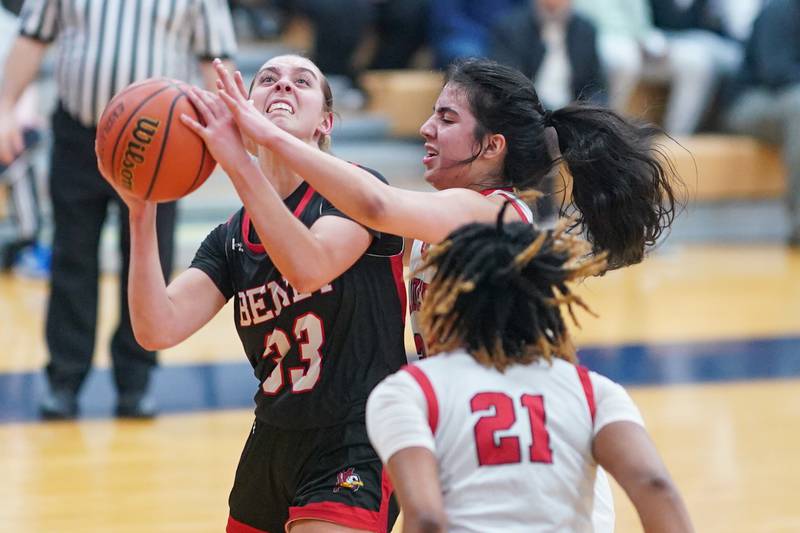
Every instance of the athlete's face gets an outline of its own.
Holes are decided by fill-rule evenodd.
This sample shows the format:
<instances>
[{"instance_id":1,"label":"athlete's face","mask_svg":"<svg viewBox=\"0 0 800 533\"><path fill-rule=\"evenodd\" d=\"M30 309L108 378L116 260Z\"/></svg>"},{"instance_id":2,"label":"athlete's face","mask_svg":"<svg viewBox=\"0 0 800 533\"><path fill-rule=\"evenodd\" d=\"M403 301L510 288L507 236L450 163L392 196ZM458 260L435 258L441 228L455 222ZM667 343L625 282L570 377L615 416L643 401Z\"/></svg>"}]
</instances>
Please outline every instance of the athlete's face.
<instances>
[{"instance_id":1,"label":"athlete's face","mask_svg":"<svg viewBox=\"0 0 800 533\"><path fill-rule=\"evenodd\" d=\"M314 63L300 56L288 55L273 58L264 64L256 75L250 96L256 107L278 126L297 137L308 142L316 142L320 136L329 133L333 125L333 114L326 109L323 89L324 77Z\"/></svg>"},{"instance_id":2,"label":"athlete's face","mask_svg":"<svg viewBox=\"0 0 800 533\"><path fill-rule=\"evenodd\" d=\"M433 115L419 129L425 141L425 155L422 160L425 168L424 178L438 190L459 187L469 187L473 184L481 181L481 175L485 175L487 169L482 157L467 165L463 161L471 159L481 146L474 136L477 122L470 109L465 91L459 86L449 82L443 89L435 103Z\"/></svg>"}]
</instances>

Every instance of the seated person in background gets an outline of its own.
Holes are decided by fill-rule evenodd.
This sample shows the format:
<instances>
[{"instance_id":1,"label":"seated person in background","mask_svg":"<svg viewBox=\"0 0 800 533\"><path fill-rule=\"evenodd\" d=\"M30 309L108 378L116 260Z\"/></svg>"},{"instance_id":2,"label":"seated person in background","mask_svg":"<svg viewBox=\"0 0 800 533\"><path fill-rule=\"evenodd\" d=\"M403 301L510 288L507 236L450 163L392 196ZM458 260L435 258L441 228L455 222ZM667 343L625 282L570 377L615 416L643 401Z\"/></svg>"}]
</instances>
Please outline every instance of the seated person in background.
<instances>
[{"instance_id":1,"label":"seated person in background","mask_svg":"<svg viewBox=\"0 0 800 533\"><path fill-rule=\"evenodd\" d=\"M455 60L470 57L490 57L490 29L495 22L518 6L527 4L529 0L434 0L431 5L430 30L430 41L434 54L436 68L445 68Z\"/></svg>"},{"instance_id":2,"label":"seated person in background","mask_svg":"<svg viewBox=\"0 0 800 533\"><path fill-rule=\"evenodd\" d=\"M752 135L781 147L787 174L787 202L789 214L789 228L788 245L800 248L800 0L773 0L765 6L754 23L752 33L745 50L744 62L735 83L727 91L727 106L724 116L725 125L730 131L741 134Z\"/></svg>"},{"instance_id":3,"label":"seated person in background","mask_svg":"<svg viewBox=\"0 0 800 533\"><path fill-rule=\"evenodd\" d=\"M605 254L588 258L589 244L565 231L567 220L554 231L540 231L531 225L518 222L503 224L502 210L496 224L473 223L456 230L442 243L431 248L420 270L435 270L421 307L422 328L432 357L414 363L389 376L372 391L367 404L367 430L372 443L387 469L404 515L404 532L568 531L577 533L595 531L591 518L595 504L593 486L600 465L618 481L637 510L645 532L692 532L692 526L687 510L643 424L640 413L622 386L579 365L560 307L572 314L572 306L587 307L570 289L572 284L605 269Z\"/></svg>"},{"instance_id":4,"label":"seated person in background","mask_svg":"<svg viewBox=\"0 0 800 533\"><path fill-rule=\"evenodd\" d=\"M289 13L298 13L309 18L314 26L314 46L312 58L328 79L337 102L343 109L359 107L359 96L351 90L358 87L358 72L354 63L354 56L368 34L369 28L374 28L377 39L376 50L367 65L366 69L399 69L408 67L413 56L426 41L427 33L426 23L430 0L276 0L276 4Z\"/></svg>"},{"instance_id":5,"label":"seated person in background","mask_svg":"<svg viewBox=\"0 0 800 533\"><path fill-rule=\"evenodd\" d=\"M586 100L601 106L607 103L606 85L596 46L596 33L590 21L573 12L570 0L529 0L527 4L518 7L503 17L493 26L490 36L490 58L516 68L534 80L537 93L545 107L549 109L559 108L577 100Z\"/></svg>"},{"instance_id":6,"label":"seated person in background","mask_svg":"<svg viewBox=\"0 0 800 533\"><path fill-rule=\"evenodd\" d=\"M605 77L597 52L595 29L590 21L573 12L570 0L528 0L499 19L490 32L490 58L516 68L533 80L537 93L545 108L557 109L577 100L584 100L599 105L607 105L608 99ZM537 201L533 212L538 223L547 225L557 212L557 201L553 193L563 187L557 183L558 173L554 172L544 179L540 188L546 195Z\"/></svg>"},{"instance_id":7,"label":"seated person in background","mask_svg":"<svg viewBox=\"0 0 800 533\"><path fill-rule=\"evenodd\" d=\"M575 10L591 19L598 31L600 56L605 68L610 88L610 106L621 113L626 110L631 96L640 80L668 84L670 89L664 117L664 128L670 134L681 135L691 134L696 130L716 91L722 72L735 70L739 60L735 43L725 41L720 37L702 28L696 27L699 22L690 20L679 23L685 27L680 30L657 27L653 9L659 14L658 22L676 24L676 19L692 18L693 13L704 11L705 0L686 0L677 8L678 1L669 0L598 0L574 0ZM693 11L684 11L688 5ZM703 9L693 8L694 3Z\"/></svg>"}]
</instances>

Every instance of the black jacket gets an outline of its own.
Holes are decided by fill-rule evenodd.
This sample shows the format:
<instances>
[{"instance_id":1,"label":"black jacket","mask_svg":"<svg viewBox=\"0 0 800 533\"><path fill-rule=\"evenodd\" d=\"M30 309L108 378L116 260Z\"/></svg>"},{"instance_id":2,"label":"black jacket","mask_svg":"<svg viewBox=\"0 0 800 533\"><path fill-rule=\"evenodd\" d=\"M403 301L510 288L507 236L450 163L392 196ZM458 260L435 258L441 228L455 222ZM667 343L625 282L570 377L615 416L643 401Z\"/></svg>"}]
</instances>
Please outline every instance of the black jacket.
<instances>
[{"instance_id":1,"label":"black jacket","mask_svg":"<svg viewBox=\"0 0 800 533\"><path fill-rule=\"evenodd\" d=\"M746 89L755 87L776 90L800 84L800 0L772 0L763 9L755 21L751 35L745 49L745 57L737 80L726 94L727 100L731 101Z\"/></svg>"},{"instance_id":2,"label":"black jacket","mask_svg":"<svg viewBox=\"0 0 800 533\"><path fill-rule=\"evenodd\" d=\"M490 57L500 62L516 68L534 80L545 54L545 45L541 37L539 23L530 6L526 4L508 14L498 21L492 29L490 39ZM571 70L572 96L574 100L582 100L601 105L607 104L607 86L597 51L596 30L588 20L576 14L572 14L567 24L566 47Z\"/></svg>"}]
</instances>

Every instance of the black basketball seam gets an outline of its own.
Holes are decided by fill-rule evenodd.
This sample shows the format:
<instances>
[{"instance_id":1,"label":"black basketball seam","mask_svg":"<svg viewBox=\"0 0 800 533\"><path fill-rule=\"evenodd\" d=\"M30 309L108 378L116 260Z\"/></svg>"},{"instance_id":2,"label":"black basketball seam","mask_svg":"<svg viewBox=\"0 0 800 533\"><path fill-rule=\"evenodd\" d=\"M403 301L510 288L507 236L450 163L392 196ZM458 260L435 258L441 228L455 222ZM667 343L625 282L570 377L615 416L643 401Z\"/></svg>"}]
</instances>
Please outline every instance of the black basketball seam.
<instances>
[{"instance_id":1,"label":"black basketball seam","mask_svg":"<svg viewBox=\"0 0 800 533\"><path fill-rule=\"evenodd\" d=\"M185 93L178 88L179 94L173 100L170 107L164 132L164 136L162 142L155 169L151 178L150 184L144 199L149 200L157 180L160 167L167 144L174 109L178 101L182 98L186 97ZM173 83L170 82L171 86L176 87Z\"/></svg>"},{"instance_id":2,"label":"black basketball seam","mask_svg":"<svg viewBox=\"0 0 800 533\"><path fill-rule=\"evenodd\" d=\"M120 140L129 124L132 120L138 110L145 105L148 101L164 91L170 88L169 86L161 89L149 96L133 109L120 131L115 142L112 152L111 170L112 176L116 181L115 163L116 153ZM156 81L163 81L161 80L153 80Z\"/></svg>"}]
</instances>

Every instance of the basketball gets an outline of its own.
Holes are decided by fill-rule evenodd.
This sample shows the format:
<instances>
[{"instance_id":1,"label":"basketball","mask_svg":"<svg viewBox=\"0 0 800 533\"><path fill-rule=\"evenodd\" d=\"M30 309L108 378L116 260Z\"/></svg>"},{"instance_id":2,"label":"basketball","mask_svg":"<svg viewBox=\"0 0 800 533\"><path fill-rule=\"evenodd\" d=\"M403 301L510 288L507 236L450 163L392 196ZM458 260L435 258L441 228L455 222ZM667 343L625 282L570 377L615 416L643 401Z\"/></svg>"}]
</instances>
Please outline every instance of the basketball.
<instances>
[{"instance_id":1,"label":"basketball","mask_svg":"<svg viewBox=\"0 0 800 533\"><path fill-rule=\"evenodd\" d=\"M182 113L202 122L187 95L188 85L179 81L159 78L146 80L130 85L114 97L105 108L97 127L97 146L98 164L103 174L116 185L139 199L161 202L176 200L194 191L208 178L216 164L201 138L184 125L180 118Z\"/></svg>"}]
</instances>

